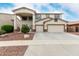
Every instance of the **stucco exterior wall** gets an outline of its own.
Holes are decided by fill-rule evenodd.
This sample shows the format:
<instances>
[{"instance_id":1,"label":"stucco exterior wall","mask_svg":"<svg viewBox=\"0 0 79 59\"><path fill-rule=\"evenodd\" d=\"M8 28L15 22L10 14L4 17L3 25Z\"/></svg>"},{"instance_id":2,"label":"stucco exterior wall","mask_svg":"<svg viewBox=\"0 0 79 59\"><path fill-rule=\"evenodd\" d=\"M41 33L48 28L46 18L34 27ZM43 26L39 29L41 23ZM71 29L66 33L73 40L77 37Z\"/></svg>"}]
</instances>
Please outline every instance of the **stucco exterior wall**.
<instances>
[{"instance_id":1,"label":"stucco exterior wall","mask_svg":"<svg viewBox=\"0 0 79 59\"><path fill-rule=\"evenodd\" d=\"M42 16L41 14L41 19L47 18L46 17L46 15L44 13Z\"/></svg>"},{"instance_id":2,"label":"stucco exterior wall","mask_svg":"<svg viewBox=\"0 0 79 59\"><path fill-rule=\"evenodd\" d=\"M37 25L43 25L43 21L44 22L48 20L50 19L48 17L47 19L41 20L35 23Z\"/></svg>"},{"instance_id":3,"label":"stucco exterior wall","mask_svg":"<svg viewBox=\"0 0 79 59\"><path fill-rule=\"evenodd\" d=\"M13 25L13 21L11 20L14 20L15 15L9 14L2 14L1 12L0 17L0 27L5 24L9 24Z\"/></svg>"},{"instance_id":4,"label":"stucco exterior wall","mask_svg":"<svg viewBox=\"0 0 79 59\"><path fill-rule=\"evenodd\" d=\"M54 14L50 14L49 17L54 18Z\"/></svg>"}]
</instances>

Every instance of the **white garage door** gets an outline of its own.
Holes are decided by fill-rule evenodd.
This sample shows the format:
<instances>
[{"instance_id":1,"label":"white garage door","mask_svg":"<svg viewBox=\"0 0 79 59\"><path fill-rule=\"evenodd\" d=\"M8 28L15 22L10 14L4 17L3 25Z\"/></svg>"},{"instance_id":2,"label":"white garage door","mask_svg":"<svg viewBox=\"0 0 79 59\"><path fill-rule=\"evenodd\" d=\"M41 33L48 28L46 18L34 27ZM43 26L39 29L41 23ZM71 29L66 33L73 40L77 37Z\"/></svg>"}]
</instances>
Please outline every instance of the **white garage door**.
<instances>
[{"instance_id":1,"label":"white garage door","mask_svg":"<svg viewBox=\"0 0 79 59\"><path fill-rule=\"evenodd\" d=\"M36 32L43 32L43 26L36 26Z\"/></svg>"},{"instance_id":2,"label":"white garage door","mask_svg":"<svg viewBox=\"0 0 79 59\"><path fill-rule=\"evenodd\" d=\"M64 25L48 25L48 32L64 32Z\"/></svg>"}]
</instances>

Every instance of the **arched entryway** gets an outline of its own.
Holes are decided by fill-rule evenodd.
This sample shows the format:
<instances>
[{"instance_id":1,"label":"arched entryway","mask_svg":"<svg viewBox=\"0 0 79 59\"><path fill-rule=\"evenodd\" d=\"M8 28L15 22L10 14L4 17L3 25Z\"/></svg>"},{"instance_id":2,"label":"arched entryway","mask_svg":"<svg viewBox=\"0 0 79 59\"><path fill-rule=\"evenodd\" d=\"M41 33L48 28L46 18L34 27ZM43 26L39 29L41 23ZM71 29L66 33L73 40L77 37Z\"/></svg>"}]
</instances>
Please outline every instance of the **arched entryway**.
<instances>
[{"instance_id":1,"label":"arched entryway","mask_svg":"<svg viewBox=\"0 0 79 59\"><path fill-rule=\"evenodd\" d=\"M16 14L16 16L19 16L21 21L19 22L21 25L19 25L21 29L22 25L22 24L27 24L30 28L30 29L34 30L35 28L35 13L37 13L33 10L25 7L20 7L22 8L18 8L13 10L14 14ZM16 22L17 24L16 20L17 20L15 17L14 29L16 29L17 25Z\"/></svg>"},{"instance_id":2,"label":"arched entryway","mask_svg":"<svg viewBox=\"0 0 79 59\"><path fill-rule=\"evenodd\" d=\"M33 16L32 14L28 13L17 13L19 14L15 14L18 15L21 19L21 23L26 25L27 24L30 28L31 29L32 28Z\"/></svg>"}]
</instances>

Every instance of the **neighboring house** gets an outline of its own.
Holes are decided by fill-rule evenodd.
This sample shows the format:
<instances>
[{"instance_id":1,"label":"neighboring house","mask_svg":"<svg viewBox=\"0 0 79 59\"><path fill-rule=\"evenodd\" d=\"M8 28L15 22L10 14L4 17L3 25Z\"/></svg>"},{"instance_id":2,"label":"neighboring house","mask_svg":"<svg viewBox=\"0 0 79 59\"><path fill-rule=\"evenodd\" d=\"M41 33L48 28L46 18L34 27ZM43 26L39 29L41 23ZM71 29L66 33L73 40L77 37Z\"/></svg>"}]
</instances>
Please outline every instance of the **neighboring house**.
<instances>
[{"instance_id":1,"label":"neighboring house","mask_svg":"<svg viewBox=\"0 0 79 59\"><path fill-rule=\"evenodd\" d=\"M22 26L22 24L27 24L31 29L31 31L42 32L65 32L67 28L66 25L68 22L64 20L63 20L61 16L62 16L62 13L38 13L34 10L24 7L20 7L22 8L18 8L13 10L14 14L7 14L6 13L7 17L1 14L0 15L2 15L2 18L6 21L3 23L8 23L6 22L11 21L11 24L15 25L14 26L14 30L17 30L19 26L20 29ZM1 22L2 22L1 16L0 18Z\"/></svg>"},{"instance_id":2,"label":"neighboring house","mask_svg":"<svg viewBox=\"0 0 79 59\"><path fill-rule=\"evenodd\" d=\"M74 22L69 22L67 25L67 32L79 32L79 21L72 21Z\"/></svg>"},{"instance_id":3,"label":"neighboring house","mask_svg":"<svg viewBox=\"0 0 79 59\"><path fill-rule=\"evenodd\" d=\"M14 20L13 20L15 16L16 15L12 14L0 13L0 27L5 24L9 24L13 25Z\"/></svg>"}]
</instances>

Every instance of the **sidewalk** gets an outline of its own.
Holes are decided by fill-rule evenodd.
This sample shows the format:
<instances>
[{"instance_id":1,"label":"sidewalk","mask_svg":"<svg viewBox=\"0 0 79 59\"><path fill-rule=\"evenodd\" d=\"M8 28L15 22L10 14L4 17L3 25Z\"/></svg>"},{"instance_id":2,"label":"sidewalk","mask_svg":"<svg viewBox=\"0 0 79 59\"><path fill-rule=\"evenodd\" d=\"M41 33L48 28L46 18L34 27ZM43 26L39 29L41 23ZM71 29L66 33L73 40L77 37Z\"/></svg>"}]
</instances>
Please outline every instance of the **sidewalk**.
<instances>
[{"instance_id":1,"label":"sidewalk","mask_svg":"<svg viewBox=\"0 0 79 59\"><path fill-rule=\"evenodd\" d=\"M0 41L0 47L3 46L18 46L31 45L47 45L50 44L48 45L53 44L71 44L69 45L74 44L79 44L79 40L16 40L14 41Z\"/></svg>"}]
</instances>

